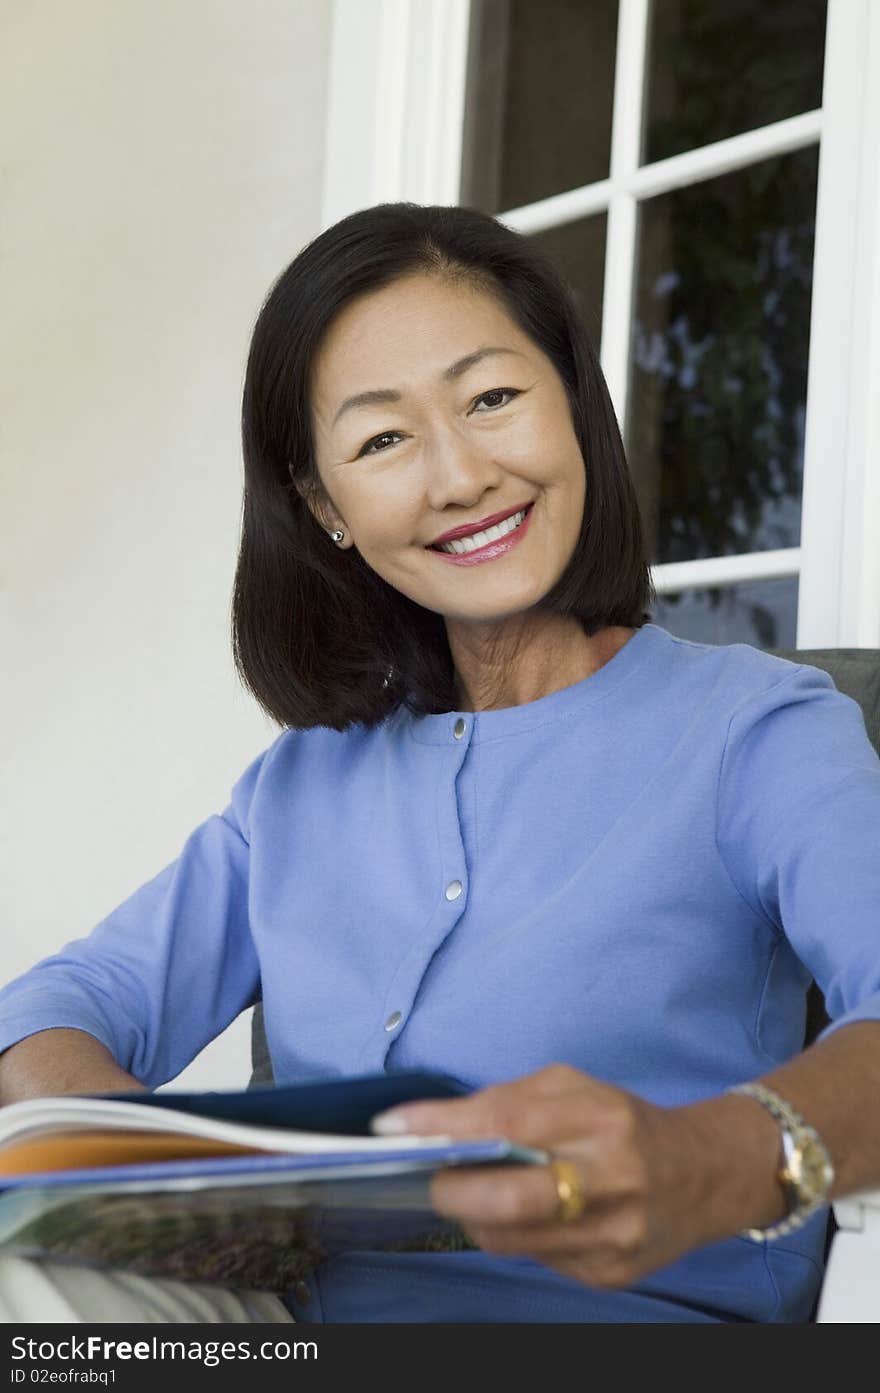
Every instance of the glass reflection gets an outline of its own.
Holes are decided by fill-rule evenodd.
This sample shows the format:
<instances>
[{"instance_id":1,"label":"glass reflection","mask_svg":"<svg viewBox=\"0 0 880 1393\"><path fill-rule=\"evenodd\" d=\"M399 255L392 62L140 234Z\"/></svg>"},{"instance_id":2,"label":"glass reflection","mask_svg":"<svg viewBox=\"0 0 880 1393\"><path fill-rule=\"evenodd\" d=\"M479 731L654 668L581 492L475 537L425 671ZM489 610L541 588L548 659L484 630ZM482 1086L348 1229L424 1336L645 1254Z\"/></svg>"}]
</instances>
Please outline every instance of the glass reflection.
<instances>
[{"instance_id":1,"label":"glass reflection","mask_svg":"<svg viewBox=\"0 0 880 1393\"><path fill-rule=\"evenodd\" d=\"M493 213L511 209L608 177L616 48L618 0L477 0L472 0L459 203Z\"/></svg>"},{"instance_id":2,"label":"glass reflection","mask_svg":"<svg viewBox=\"0 0 880 1393\"><path fill-rule=\"evenodd\" d=\"M555 265L571 288L576 305L593 347L598 354L601 338L602 312L607 215L603 213L533 235L530 239Z\"/></svg>"},{"instance_id":3,"label":"glass reflection","mask_svg":"<svg viewBox=\"0 0 880 1393\"><path fill-rule=\"evenodd\" d=\"M653 0L648 45L642 163L652 162L821 107L826 15L826 0L664 0Z\"/></svg>"},{"instance_id":4,"label":"glass reflection","mask_svg":"<svg viewBox=\"0 0 880 1393\"><path fill-rule=\"evenodd\" d=\"M643 511L653 564L799 546L803 458L818 149L810 147L646 201L641 207L631 352L627 452Z\"/></svg>"},{"instance_id":5,"label":"glass reflection","mask_svg":"<svg viewBox=\"0 0 880 1393\"><path fill-rule=\"evenodd\" d=\"M799 581L797 576L782 579L746 582L730 586L685 591L675 595L658 595L652 613L652 621L677 636L695 642L714 644L747 643L762 650L779 649L796 650L797 614Z\"/></svg>"}]
</instances>

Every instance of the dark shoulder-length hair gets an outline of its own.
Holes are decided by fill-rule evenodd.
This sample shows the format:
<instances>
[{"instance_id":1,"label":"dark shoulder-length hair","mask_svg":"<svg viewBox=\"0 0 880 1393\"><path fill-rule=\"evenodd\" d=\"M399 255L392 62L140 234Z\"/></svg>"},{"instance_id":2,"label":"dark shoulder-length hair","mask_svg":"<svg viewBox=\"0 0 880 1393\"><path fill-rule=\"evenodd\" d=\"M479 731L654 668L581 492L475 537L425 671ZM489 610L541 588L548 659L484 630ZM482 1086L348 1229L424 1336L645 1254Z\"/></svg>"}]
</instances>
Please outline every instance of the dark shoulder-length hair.
<instances>
[{"instance_id":1,"label":"dark shoulder-length hair","mask_svg":"<svg viewBox=\"0 0 880 1393\"><path fill-rule=\"evenodd\" d=\"M494 293L513 319L554 364L564 384L586 471L586 504L579 537L567 568L539 607L578 618L588 637L607 626L639 627L650 621L649 606L655 602L638 503L606 383L568 287L532 242L485 213L465 207L389 203L356 211L323 232L306 246L274 283L257 318L249 353L243 397L244 492L242 533L232 600L232 647L238 675L263 709L282 727L302 729L320 725L343 731L357 722L371 729L403 705L416 717L456 709L454 669L443 616L413 602L370 569L355 548L340 550L307 506L304 495L324 496L314 456L309 391L315 353L334 316L352 300L415 271L444 275Z\"/></svg>"}]
</instances>

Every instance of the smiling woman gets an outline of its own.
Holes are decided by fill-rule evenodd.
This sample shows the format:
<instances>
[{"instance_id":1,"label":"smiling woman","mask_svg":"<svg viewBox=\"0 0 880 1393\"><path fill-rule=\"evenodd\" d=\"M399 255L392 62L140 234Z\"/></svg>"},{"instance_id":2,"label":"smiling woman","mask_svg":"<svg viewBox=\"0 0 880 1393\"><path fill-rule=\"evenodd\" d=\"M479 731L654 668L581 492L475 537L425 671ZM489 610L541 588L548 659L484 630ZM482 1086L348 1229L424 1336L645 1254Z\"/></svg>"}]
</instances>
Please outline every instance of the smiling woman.
<instances>
[{"instance_id":1,"label":"smiling woman","mask_svg":"<svg viewBox=\"0 0 880 1393\"><path fill-rule=\"evenodd\" d=\"M172 1079L240 1012L260 1001L274 1079L279 1083L405 1070L445 1073L465 1083L464 1098L418 1103L374 1122L378 1130L511 1139L550 1154L548 1164L442 1170L432 1183L433 1206L463 1227L466 1241L422 1251L347 1251L321 1262L274 1304L273 1318L331 1322L806 1321L817 1298L830 1200L880 1183L880 952L878 948L880 767L858 707L823 672L749 647L687 643L653 623L640 513L605 383L565 287L522 237L474 210L403 205L367 208L321 234L277 280L256 322L243 395L244 517L233 612L236 663L252 693L283 730L240 776L227 807L192 831L179 857L82 938L0 991L0 1103L42 1092L155 1087ZM88 1319L103 1309L98 1290L63 1272L49 1281ZM805 1051L806 988L817 981L830 1021ZM0 1313L4 1282L20 1290L21 1273L0 1262ZM216 1314L224 1301L198 1294Z\"/></svg>"},{"instance_id":2,"label":"smiling woman","mask_svg":"<svg viewBox=\"0 0 880 1393\"><path fill-rule=\"evenodd\" d=\"M375 727L401 706L418 716L450 709L492 709L534 700L595 673L648 619L653 596L639 510L606 384L567 287L529 241L486 215L469 209L396 204L361 210L324 232L304 249L273 287L255 326L244 393L245 508L233 614L236 658L241 676L266 711L286 726ZM505 520L524 512L520 527L510 530Z\"/></svg>"}]
</instances>

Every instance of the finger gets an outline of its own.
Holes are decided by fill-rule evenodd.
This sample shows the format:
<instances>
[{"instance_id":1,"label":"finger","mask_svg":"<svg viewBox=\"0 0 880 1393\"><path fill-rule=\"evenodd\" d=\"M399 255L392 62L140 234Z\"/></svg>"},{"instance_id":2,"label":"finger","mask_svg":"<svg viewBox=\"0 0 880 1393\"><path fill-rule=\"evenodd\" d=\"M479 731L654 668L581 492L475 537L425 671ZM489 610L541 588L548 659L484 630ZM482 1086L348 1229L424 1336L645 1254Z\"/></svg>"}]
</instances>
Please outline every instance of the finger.
<instances>
[{"instance_id":1,"label":"finger","mask_svg":"<svg viewBox=\"0 0 880 1393\"><path fill-rule=\"evenodd\" d=\"M382 1133L408 1132L428 1134L432 1131L471 1124L479 1125L487 1110L500 1112L518 1105L523 1097L552 1095L589 1087L595 1083L589 1076L567 1065L554 1064L512 1081L488 1086L460 1099L416 1102L393 1108L374 1117L371 1124L373 1130ZM464 1135L459 1130L449 1135ZM486 1135L482 1132L471 1135Z\"/></svg>"},{"instance_id":2,"label":"finger","mask_svg":"<svg viewBox=\"0 0 880 1393\"><path fill-rule=\"evenodd\" d=\"M560 1201L556 1181L550 1167L545 1165L512 1166L448 1167L436 1173L431 1182L431 1203L437 1212L457 1220L466 1226L477 1224L482 1228L495 1225L526 1226L557 1224ZM590 1195L584 1166L575 1162L578 1174L578 1186L587 1204L607 1202L606 1195ZM573 1228L576 1221L571 1221L563 1227Z\"/></svg>"},{"instance_id":3,"label":"finger","mask_svg":"<svg viewBox=\"0 0 880 1393\"><path fill-rule=\"evenodd\" d=\"M578 1133L574 1118L582 1125L589 1124L589 1103L594 1095L594 1080L562 1065L507 1084L494 1085L460 1099L417 1102L380 1114L372 1119L371 1128L377 1134L446 1135L457 1138L506 1137L526 1145L540 1145L549 1140L573 1139ZM569 1108L563 1101L578 1096L587 1110ZM547 1128L557 1124L563 1127L555 1138Z\"/></svg>"}]
</instances>

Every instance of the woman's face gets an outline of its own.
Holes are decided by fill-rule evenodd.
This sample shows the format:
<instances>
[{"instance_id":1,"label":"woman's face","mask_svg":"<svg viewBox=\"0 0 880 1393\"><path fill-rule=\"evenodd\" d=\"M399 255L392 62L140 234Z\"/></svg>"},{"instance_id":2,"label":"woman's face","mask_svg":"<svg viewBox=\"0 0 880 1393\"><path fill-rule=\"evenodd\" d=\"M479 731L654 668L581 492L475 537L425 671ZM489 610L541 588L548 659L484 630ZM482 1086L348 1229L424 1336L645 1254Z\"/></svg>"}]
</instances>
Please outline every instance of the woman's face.
<instances>
[{"instance_id":1,"label":"woman's face","mask_svg":"<svg viewBox=\"0 0 880 1393\"><path fill-rule=\"evenodd\" d=\"M532 609L552 587L568 565L580 529L585 499L585 468L573 428L565 387L552 363L491 295L432 275L409 275L346 306L327 331L315 361L312 384L313 427L318 471L330 504L312 505L323 527L344 530L343 547L355 546L371 569L414 602L459 623L488 623ZM447 530L530 507L524 528L469 562L429 548ZM349 401L368 393L373 400Z\"/></svg>"}]
</instances>

